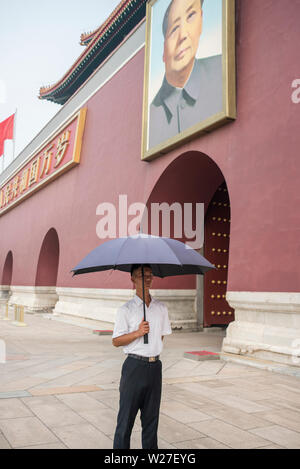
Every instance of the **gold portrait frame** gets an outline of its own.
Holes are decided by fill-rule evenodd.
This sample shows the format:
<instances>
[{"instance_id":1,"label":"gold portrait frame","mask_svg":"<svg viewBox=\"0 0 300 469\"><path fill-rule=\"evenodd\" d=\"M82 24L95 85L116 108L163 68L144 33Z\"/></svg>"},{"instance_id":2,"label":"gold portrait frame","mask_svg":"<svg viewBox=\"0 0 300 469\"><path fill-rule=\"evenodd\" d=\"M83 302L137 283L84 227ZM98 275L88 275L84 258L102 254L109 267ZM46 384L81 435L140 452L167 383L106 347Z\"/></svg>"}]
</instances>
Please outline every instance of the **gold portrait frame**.
<instances>
[{"instance_id":1,"label":"gold portrait frame","mask_svg":"<svg viewBox=\"0 0 300 469\"><path fill-rule=\"evenodd\" d=\"M149 0L147 4L146 17L146 36L145 53L144 76L143 114L142 129L142 160L149 161L162 155L200 135L211 131L227 123L236 119L236 70L235 47L235 0L222 0L222 72L223 94L223 111L200 122L186 130L152 148L147 149L149 121L149 81L151 42L152 17L153 7L158 0Z\"/></svg>"}]
</instances>

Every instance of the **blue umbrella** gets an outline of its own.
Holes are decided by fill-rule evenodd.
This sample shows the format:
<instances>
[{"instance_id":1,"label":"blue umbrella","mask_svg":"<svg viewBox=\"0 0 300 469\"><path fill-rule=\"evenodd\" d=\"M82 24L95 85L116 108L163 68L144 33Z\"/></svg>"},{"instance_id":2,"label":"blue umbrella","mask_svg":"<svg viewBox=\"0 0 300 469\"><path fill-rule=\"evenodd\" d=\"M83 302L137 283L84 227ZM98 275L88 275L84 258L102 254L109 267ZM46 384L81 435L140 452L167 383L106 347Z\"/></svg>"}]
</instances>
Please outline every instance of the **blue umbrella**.
<instances>
[{"instance_id":1,"label":"blue umbrella","mask_svg":"<svg viewBox=\"0 0 300 469\"><path fill-rule=\"evenodd\" d=\"M112 269L127 272L131 272L132 266L138 264L142 265L143 287L143 300L144 320L146 320L144 293L144 272L143 265L146 264L150 265L154 276L162 278L170 276L194 274L203 275L208 271L215 268L213 265L197 252L181 242L173 239L140 233L134 236L119 238L105 242L93 250L72 270L73 276L86 273L103 271ZM148 337L144 336L145 343L148 343Z\"/></svg>"}]
</instances>

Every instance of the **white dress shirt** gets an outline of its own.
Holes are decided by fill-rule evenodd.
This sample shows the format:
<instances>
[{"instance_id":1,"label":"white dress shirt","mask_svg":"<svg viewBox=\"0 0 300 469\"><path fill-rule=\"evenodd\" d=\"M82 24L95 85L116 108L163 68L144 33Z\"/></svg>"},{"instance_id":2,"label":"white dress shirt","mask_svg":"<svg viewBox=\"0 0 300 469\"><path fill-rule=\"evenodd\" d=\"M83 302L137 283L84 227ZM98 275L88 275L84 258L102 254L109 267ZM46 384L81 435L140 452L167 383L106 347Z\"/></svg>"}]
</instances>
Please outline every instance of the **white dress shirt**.
<instances>
[{"instance_id":1,"label":"white dress shirt","mask_svg":"<svg viewBox=\"0 0 300 469\"><path fill-rule=\"evenodd\" d=\"M144 344L144 336L138 338L122 348L125 354L131 353L147 357L158 356L162 351L163 347L162 336L168 335L172 333L171 327L168 315L168 309L163 303L151 297L151 301L149 307L145 304L146 318L149 324L148 344ZM138 330L139 326L143 319L143 301L136 294L135 297L120 307L117 312L113 334L112 338L116 338Z\"/></svg>"}]
</instances>

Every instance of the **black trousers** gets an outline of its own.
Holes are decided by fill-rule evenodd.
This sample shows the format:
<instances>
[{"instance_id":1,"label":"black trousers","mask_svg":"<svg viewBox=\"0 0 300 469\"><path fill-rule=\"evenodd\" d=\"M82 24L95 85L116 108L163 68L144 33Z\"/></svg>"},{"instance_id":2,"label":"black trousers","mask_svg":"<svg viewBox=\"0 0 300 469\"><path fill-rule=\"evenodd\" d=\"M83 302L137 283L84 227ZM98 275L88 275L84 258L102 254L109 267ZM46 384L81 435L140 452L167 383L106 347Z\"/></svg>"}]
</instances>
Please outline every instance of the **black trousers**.
<instances>
[{"instance_id":1,"label":"black trousers","mask_svg":"<svg viewBox=\"0 0 300 469\"><path fill-rule=\"evenodd\" d=\"M133 358L128 357L123 364L120 385L120 405L114 439L114 449L130 449L130 439L132 430L138 410L140 409L141 413L142 435L142 445L143 449L157 449L157 434L161 396L162 380L162 365L160 360L151 363Z\"/></svg>"}]
</instances>

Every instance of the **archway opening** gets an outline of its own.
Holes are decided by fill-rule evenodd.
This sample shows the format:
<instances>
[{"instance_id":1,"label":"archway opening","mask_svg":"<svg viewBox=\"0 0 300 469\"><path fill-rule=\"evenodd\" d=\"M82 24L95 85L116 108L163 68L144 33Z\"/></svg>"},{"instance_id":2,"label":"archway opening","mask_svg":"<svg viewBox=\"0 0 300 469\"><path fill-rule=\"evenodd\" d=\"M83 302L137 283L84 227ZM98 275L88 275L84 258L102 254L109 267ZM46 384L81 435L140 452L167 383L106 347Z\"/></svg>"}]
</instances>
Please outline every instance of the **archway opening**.
<instances>
[{"instance_id":1,"label":"archway opening","mask_svg":"<svg viewBox=\"0 0 300 469\"><path fill-rule=\"evenodd\" d=\"M38 262L35 282L35 286L56 286L57 280L58 269L59 261L59 241L57 233L55 229L51 228L46 235L43 241L40 251Z\"/></svg>"},{"instance_id":2,"label":"archway opening","mask_svg":"<svg viewBox=\"0 0 300 469\"><path fill-rule=\"evenodd\" d=\"M147 201L148 233L159 235L164 235L163 216L159 218L159 231L156 226L154 233L151 216L153 204L166 204L169 208L169 236L188 244L205 256L217 269L205 275L205 279L201 276L190 276L172 277L162 280L156 278L152 288L162 289L196 291L194 304L195 314L194 318L198 328L217 326L226 326L234 319L234 315L226 300L230 230L230 204L228 190L223 173L216 163L208 156L199 152L191 151L180 156L169 165L157 181ZM197 205L203 204L204 212L201 229L204 230L204 245L199 246L195 243L196 237L192 238L190 236L198 231L197 222ZM181 208L181 232L175 224L175 208L178 204ZM187 231L186 210L188 206L193 208L189 213L191 220ZM185 307L182 303L181 320L176 312L176 317L179 323L185 319ZM190 307L188 317L192 325Z\"/></svg>"},{"instance_id":3,"label":"archway opening","mask_svg":"<svg viewBox=\"0 0 300 469\"><path fill-rule=\"evenodd\" d=\"M230 203L227 185L225 180L217 189L209 205L205 216L204 251L204 255L217 269L210 271L204 276L203 301L203 323L204 327L219 326L226 326L234 320L234 311L229 305L226 299L228 272L231 216Z\"/></svg>"},{"instance_id":4,"label":"archway opening","mask_svg":"<svg viewBox=\"0 0 300 469\"><path fill-rule=\"evenodd\" d=\"M6 258L3 269L2 276L1 285L8 286L10 286L11 285L13 269L13 258L12 251L9 251L6 257Z\"/></svg>"}]
</instances>

